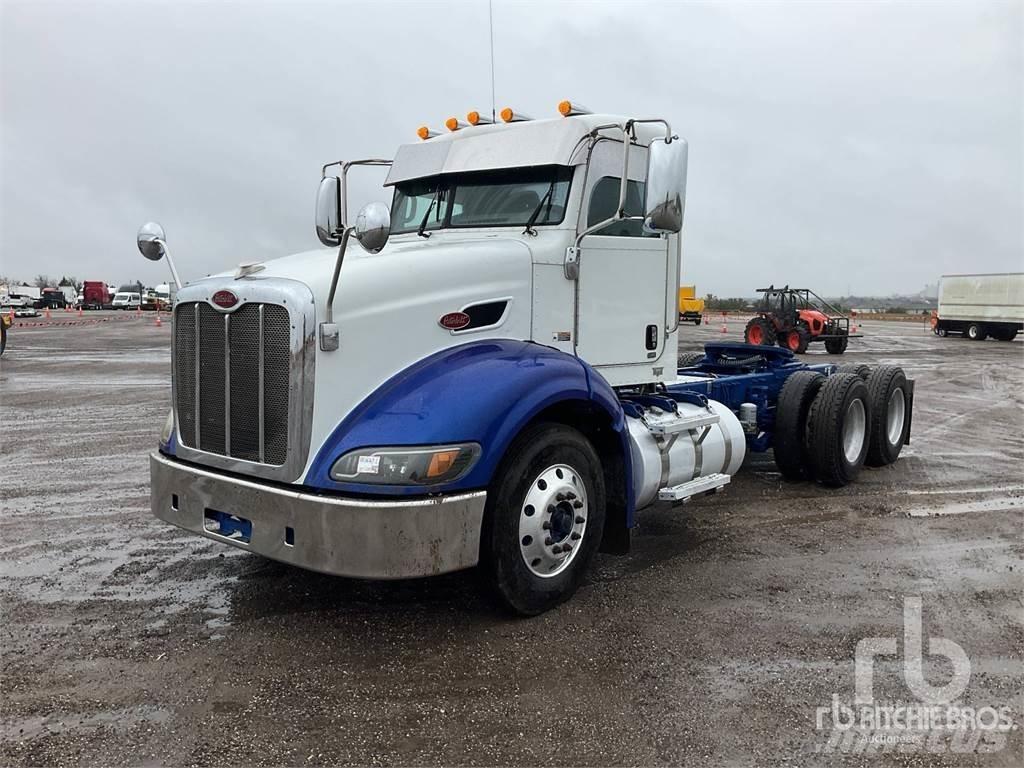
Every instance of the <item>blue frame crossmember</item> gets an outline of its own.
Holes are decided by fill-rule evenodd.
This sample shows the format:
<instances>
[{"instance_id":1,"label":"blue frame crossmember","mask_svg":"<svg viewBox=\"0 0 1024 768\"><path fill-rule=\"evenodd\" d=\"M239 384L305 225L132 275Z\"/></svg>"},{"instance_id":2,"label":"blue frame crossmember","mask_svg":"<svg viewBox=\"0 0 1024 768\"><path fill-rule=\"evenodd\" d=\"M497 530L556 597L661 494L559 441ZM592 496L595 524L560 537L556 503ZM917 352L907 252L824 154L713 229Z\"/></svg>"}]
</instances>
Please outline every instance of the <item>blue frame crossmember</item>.
<instances>
[{"instance_id":1,"label":"blue frame crossmember","mask_svg":"<svg viewBox=\"0 0 1024 768\"><path fill-rule=\"evenodd\" d=\"M808 365L800 362L789 349L738 343L718 343L705 345L705 358L694 365L679 369L678 374L688 380L666 386L665 391L651 396L630 396L630 401L644 405L643 398L670 398L674 401L695 402L694 397L702 399L694 404L706 404L707 399L719 401L738 414L741 403L753 403L757 408L757 434L748 435L748 449L759 453L771 447L775 418L775 407L783 385L790 375L800 370L813 370L829 376L836 369L833 364Z\"/></svg>"}]
</instances>

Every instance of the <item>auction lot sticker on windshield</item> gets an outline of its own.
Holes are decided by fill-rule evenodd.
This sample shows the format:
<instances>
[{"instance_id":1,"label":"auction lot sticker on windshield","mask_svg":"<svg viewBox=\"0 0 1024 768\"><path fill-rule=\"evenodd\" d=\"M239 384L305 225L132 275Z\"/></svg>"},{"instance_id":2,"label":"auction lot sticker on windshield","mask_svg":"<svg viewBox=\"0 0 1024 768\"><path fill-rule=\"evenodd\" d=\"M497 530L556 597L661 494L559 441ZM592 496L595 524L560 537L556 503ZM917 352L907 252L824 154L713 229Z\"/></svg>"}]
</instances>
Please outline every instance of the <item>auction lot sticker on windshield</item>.
<instances>
[{"instance_id":1,"label":"auction lot sticker on windshield","mask_svg":"<svg viewBox=\"0 0 1024 768\"><path fill-rule=\"evenodd\" d=\"M358 457L357 469L357 473L362 474L377 474L379 470L380 460L380 456L376 455L372 455L370 456L362 456Z\"/></svg>"}]
</instances>

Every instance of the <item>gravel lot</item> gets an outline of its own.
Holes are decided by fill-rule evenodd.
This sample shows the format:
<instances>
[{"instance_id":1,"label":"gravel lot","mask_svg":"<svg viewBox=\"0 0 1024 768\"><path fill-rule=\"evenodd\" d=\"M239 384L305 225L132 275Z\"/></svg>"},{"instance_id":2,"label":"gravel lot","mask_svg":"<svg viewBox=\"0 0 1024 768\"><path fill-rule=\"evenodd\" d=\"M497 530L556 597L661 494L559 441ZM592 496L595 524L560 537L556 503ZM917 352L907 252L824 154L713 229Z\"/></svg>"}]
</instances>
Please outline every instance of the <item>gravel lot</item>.
<instances>
[{"instance_id":1,"label":"gravel lot","mask_svg":"<svg viewBox=\"0 0 1024 768\"><path fill-rule=\"evenodd\" d=\"M899 364L917 381L913 442L894 467L865 471L855 485L838 491L781 481L769 455L751 458L726 493L676 509L663 505L642 512L629 557L600 556L588 582L571 602L535 620L509 619L478 593L472 573L401 583L366 583L305 573L169 528L149 515L147 459L169 408L169 324L97 312L103 323L14 327L0 370L0 437L3 447L2 520L2 702L0 762L13 765L304 765L321 764L568 765L825 763L829 732L816 730L816 708L854 698L854 647L863 637L903 637L903 597L922 597L924 638L942 636L963 646L972 668L963 701L974 706L1011 706L1022 723L1024 451L1024 344L940 339L916 323L869 323L842 361ZM1021 730L1012 730L994 752L958 754L859 754L848 759L860 764L1020 765L1024 758ZM913 702L896 656L875 663L875 699ZM682 328L683 349L723 338L718 324ZM937 686L949 679L951 666L939 656L925 656L925 677ZM809 362L836 361L814 346ZM730 319L729 338L737 339L743 325Z\"/></svg>"}]
</instances>

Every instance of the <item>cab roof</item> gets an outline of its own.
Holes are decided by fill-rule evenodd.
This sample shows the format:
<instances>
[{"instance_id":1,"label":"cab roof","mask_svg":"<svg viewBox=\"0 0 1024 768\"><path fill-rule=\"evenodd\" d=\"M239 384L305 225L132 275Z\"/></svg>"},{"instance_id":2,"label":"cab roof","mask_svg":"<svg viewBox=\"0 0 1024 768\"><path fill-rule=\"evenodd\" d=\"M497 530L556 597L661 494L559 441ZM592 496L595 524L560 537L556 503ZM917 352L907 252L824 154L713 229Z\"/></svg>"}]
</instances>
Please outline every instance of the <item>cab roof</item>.
<instances>
[{"instance_id":1,"label":"cab roof","mask_svg":"<svg viewBox=\"0 0 1024 768\"><path fill-rule=\"evenodd\" d=\"M399 147L385 183L391 185L407 180L460 172L549 165L571 166L584 162L586 157L580 150L586 146L586 138L597 128L614 125L623 126L630 118L619 115L588 114L549 119L471 126ZM654 138L665 135L664 125L643 123L635 126L638 142L646 146ZM621 138L621 129L611 127L600 133L611 138Z\"/></svg>"}]
</instances>

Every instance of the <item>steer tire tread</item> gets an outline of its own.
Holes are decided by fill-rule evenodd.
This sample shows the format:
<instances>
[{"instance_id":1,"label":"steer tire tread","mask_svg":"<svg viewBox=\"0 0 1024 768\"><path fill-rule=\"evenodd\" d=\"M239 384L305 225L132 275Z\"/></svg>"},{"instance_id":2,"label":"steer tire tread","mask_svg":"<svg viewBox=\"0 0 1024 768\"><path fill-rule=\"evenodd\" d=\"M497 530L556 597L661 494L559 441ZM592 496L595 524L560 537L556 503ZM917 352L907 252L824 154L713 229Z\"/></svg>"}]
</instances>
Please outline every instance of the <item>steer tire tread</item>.
<instances>
[{"instance_id":1,"label":"steer tire tread","mask_svg":"<svg viewBox=\"0 0 1024 768\"><path fill-rule=\"evenodd\" d=\"M784 478L795 481L807 479L809 475L809 463L805 435L808 413L812 403L825 380L823 375L814 371L799 371L790 375L785 382L777 399L773 445L773 451L776 465Z\"/></svg>"},{"instance_id":2,"label":"steer tire tread","mask_svg":"<svg viewBox=\"0 0 1024 768\"><path fill-rule=\"evenodd\" d=\"M870 426L872 417L866 384L858 375L839 373L828 377L812 403L808 415L806 434L807 448L812 475L819 482L825 485L835 487L845 486L854 480L862 467L867 451L865 446L856 462L851 463L846 459L842 443L843 422L849 402L855 397L862 399L866 410L866 426ZM870 443L869 433L865 442Z\"/></svg>"},{"instance_id":3,"label":"steer tire tread","mask_svg":"<svg viewBox=\"0 0 1024 768\"><path fill-rule=\"evenodd\" d=\"M690 367L704 360L706 356L704 352L696 352L693 351L680 354L677 363L678 368Z\"/></svg>"},{"instance_id":4,"label":"steer tire tread","mask_svg":"<svg viewBox=\"0 0 1024 768\"><path fill-rule=\"evenodd\" d=\"M907 381L903 369L898 366L883 365L876 368L867 379L868 399L871 408L869 449L866 459L866 464L873 467L885 466L896 461L906 438L906 430L909 423L909 413L905 413L903 434L895 448L888 443L887 416L888 401L893 388L898 386L903 389L905 406L909 407L907 396Z\"/></svg>"}]
</instances>

